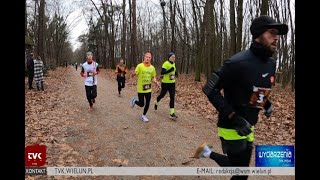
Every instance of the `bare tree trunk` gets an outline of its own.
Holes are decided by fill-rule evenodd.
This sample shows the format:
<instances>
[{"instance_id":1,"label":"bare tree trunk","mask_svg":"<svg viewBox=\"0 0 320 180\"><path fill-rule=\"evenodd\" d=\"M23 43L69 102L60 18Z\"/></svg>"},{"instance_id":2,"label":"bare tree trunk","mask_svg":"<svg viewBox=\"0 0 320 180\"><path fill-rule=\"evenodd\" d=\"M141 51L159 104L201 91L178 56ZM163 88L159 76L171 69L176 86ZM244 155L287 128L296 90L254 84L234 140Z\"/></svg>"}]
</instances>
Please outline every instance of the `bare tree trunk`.
<instances>
[{"instance_id":1,"label":"bare tree trunk","mask_svg":"<svg viewBox=\"0 0 320 180\"><path fill-rule=\"evenodd\" d=\"M170 16L171 32L171 52L174 52L176 48L175 32L175 23L176 7L176 0L174 0L174 2L172 5L172 0L170 0Z\"/></svg>"},{"instance_id":2,"label":"bare tree trunk","mask_svg":"<svg viewBox=\"0 0 320 180\"><path fill-rule=\"evenodd\" d=\"M213 65L215 60L214 56L215 48L215 39L216 39L214 34L215 30L214 11L213 13L214 5L214 0L207 0L204 9L204 16L202 26L203 24L204 36L204 41L200 41L205 43L202 53L203 52L202 56L204 61L204 65L205 73L206 77L209 78L212 71Z\"/></svg>"},{"instance_id":3,"label":"bare tree trunk","mask_svg":"<svg viewBox=\"0 0 320 180\"><path fill-rule=\"evenodd\" d=\"M230 46L230 55L235 54L237 49L236 48L236 36L235 31L236 27L235 18L235 9L234 4L235 6L235 0L230 0L230 37L231 41Z\"/></svg>"},{"instance_id":4,"label":"bare tree trunk","mask_svg":"<svg viewBox=\"0 0 320 180\"><path fill-rule=\"evenodd\" d=\"M292 76L291 79L291 90L294 91L295 89L295 35L293 25L292 15L290 7L290 0L287 1L288 4L290 25L291 31L291 71L292 69L291 76Z\"/></svg>"},{"instance_id":5,"label":"bare tree trunk","mask_svg":"<svg viewBox=\"0 0 320 180\"><path fill-rule=\"evenodd\" d=\"M38 51L37 47L38 45L38 28L39 28L37 24L38 24L37 14L37 10L38 0L35 0L34 11L34 24L33 31L35 43L34 41L35 45L36 43L36 49L34 50Z\"/></svg>"},{"instance_id":6,"label":"bare tree trunk","mask_svg":"<svg viewBox=\"0 0 320 180\"><path fill-rule=\"evenodd\" d=\"M236 48L236 52L240 52L242 48L241 45L242 47L242 33L243 17L243 0L238 0L237 13L238 13L237 16L237 35Z\"/></svg>"},{"instance_id":7,"label":"bare tree trunk","mask_svg":"<svg viewBox=\"0 0 320 180\"><path fill-rule=\"evenodd\" d=\"M122 31L122 35L121 50L121 57L124 58L125 58L125 54L126 40L126 19L125 10L126 4L126 0L123 0L122 11L123 18L122 23L123 26ZM126 59L123 60L127 61Z\"/></svg>"},{"instance_id":8,"label":"bare tree trunk","mask_svg":"<svg viewBox=\"0 0 320 180\"><path fill-rule=\"evenodd\" d=\"M27 22L28 24L27 19L27 5L26 1L28 0L25 0L25 35L27 35Z\"/></svg>"},{"instance_id":9,"label":"bare tree trunk","mask_svg":"<svg viewBox=\"0 0 320 180\"><path fill-rule=\"evenodd\" d=\"M221 41L221 54L222 56L219 63L220 63L219 66L222 65L223 62L228 55L229 57L228 46L228 38L227 29L225 21L224 13L223 8L224 10L224 1L222 0L220 0L220 18L221 26L220 33L222 38Z\"/></svg>"},{"instance_id":10,"label":"bare tree trunk","mask_svg":"<svg viewBox=\"0 0 320 180\"><path fill-rule=\"evenodd\" d=\"M114 17L113 19L114 13L114 9L112 3L112 1L110 1L111 12L110 10L109 13L109 14L111 26L111 32L109 40L110 40L109 45L110 43L110 54L109 54L111 62L111 68L114 69L115 69L115 50L114 52L115 46L115 32L114 28L115 30Z\"/></svg>"},{"instance_id":11,"label":"bare tree trunk","mask_svg":"<svg viewBox=\"0 0 320 180\"><path fill-rule=\"evenodd\" d=\"M105 30L104 38L105 40L105 45L107 46L107 42L109 42L109 51L110 52L111 47L111 43L110 43L112 40L110 39L110 35L108 29L109 24L108 19L107 10L108 12L107 7L108 5L101 0L100 1L102 5L103 10L103 14L101 14L98 8L95 3L91 0L91 1L95 8L99 16L103 23ZM105 67L110 67L110 61L107 61L107 54L106 47L104 48L103 49L103 58L105 58L101 61L104 62Z\"/></svg>"},{"instance_id":12,"label":"bare tree trunk","mask_svg":"<svg viewBox=\"0 0 320 180\"><path fill-rule=\"evenodd\" d=\"M203 44L201 40L203 40L202 36L203 30L202 31L203 26L201 22L200 25L200 31L199 28L198 21L202 22L200 15L198 17L196 8L197 6L197 1L193 0L191 0L193 14L193 18L195 29L195 48L196 48L195 52L194 63L193 65L195 65L195 81L200 81L201 79L201 73L202 63L203 63L201 55L202 45Z\"/></svg>"},{"instance_id":13,"label":"bare tree trunk","mask_svg":"<svg viewBox=\"0 0 320 180\"><path fill-rule=\"evenodd\" d=\"M129 30L128 37L130 40L130 44L128 40L127 44L127 50L128 64L128 68L131 68L133 66L132 51L131 44L132 46L132 4L131 0L129 0L129 24L128 22L129 26Z\"/></svg>"},{"instance_id":14,"label":"bare tree trunk","mask_svg":"<svg viewBox=\"0 0 320 180\"><path fill-rule=\"evenodd\" d=\"M159 57L162 57L163 55L163 59L165 58L165 54L167 54L167 43L168 45L167 40L167 26L166 17L165 10L165 6L161 6L162 9L163 21L164 24L163 25L163 49L162 56ZM160 0L159 0L160 2L162 1Z\"/></svg>"},{"instance_id":15,"label":"bare tree trunk","mask_svg":"<svg viewBox=\"0 0 320 180\"><path fill-rule=\"evenodd\" d=\"M39 15L38 38L37 54L40 56L44 64L45 67L46 65L46 63L44 53L44 33L45 25L44 21L45 13L45 0L41 0L40 2Z\"/></svg>"},{"instance_id":16,"label":"bare tree trunk","mask_svg":"<svg viewBox=\"0 0 320 180\"><path fill-rule=\"evenodd\" d=\"M188 70L189 62L188 55L185 55L188 54L188 49L187 45L183 44L183 48L182 52L183 52L181 64L180 72L184 73L185 72L184 69L187 69L186 74L187 72L188 74ZM189 43L188 40L189 39L188 36L188 31L186 22L186 18L185 16L186 12L185 1L183 1L183 11L184 17L182 21L183 21L183 28L184 40L187 44ZM187 50L187 53L186 52Z\"/></svg>"},{"instance_id":17,"label":"bare tree trunk","mask_svg":"<svg viewBox=\"0 0 320 180\"><path fill-rule=\"evenodd\" d=\"M268 15L269 6L268 1L270 0L262 0L261 11L261 15Z\"/></svg>"},{"instance_id":18,"label":"bare tree trunk","mask_svg":"<svg viewBox=\"0 0 320 180\"><path fill-rule=\"evenodd\" d=\"M132 57L133 66L136 66L137 64L137 31L136 14L136 0L132 0L132 36L131 41L132 49L131 53L132 53L131 59Z\"/></svg>"}]
</instances>

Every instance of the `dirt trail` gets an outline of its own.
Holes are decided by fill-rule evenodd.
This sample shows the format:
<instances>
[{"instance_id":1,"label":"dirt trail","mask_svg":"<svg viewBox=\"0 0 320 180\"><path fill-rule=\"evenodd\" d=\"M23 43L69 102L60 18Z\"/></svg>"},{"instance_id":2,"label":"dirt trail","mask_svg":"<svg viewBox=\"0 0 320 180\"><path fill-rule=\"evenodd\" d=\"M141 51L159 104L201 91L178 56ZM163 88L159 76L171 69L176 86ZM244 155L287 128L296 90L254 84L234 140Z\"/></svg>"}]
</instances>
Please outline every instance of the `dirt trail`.
<instances>
[{"instance_id":1,"label":"dirt trail","mask_svg":"<svg viewBox=\"0 0 320 180\"><path fill-rule=\"evenodd\" d=\"M67 71L65 78L67 78L69 82L61 95L61 103L67 108L71 108L78 113L73 114L69 114L72 123L67 126L67 133L65 141L70 147L77 152L77 156L88 160L84 161L78 161L77 166L120 166L119 161L123 161L122 166L129 167L140 167L144 166L155 167L183 167L188 166L207 167L218 166L212 159L198 159L186 165L182 165L182 163L188 161L193 154L196 148L203 142L209 142L214 145L214 150L221 153L221 148L219 139L216 132L216 125L209 123L207 119L194 115L189 112L180 110L178 102L176 105L176 113L179 118L177 121L173 121L168 118L169 109L168 104L169 100L168 93L161 102L156 112L153 108L153 103L156 98L157 92L152 94L151 104L147 116L150 122L144 123L139 119L144 109L136 106L132 110L129 105L132 97L137 97L136 87L127 84L120 97L118 97L117 84L113 77L107 77L106 73L101 73L98 78L97 96L93 111L89 111L88 106L89 106L85 96L85 91L83 79L75 69L70 67ZM205 176L171 177L166 176L158 177L149 177L120 176L116 177L92 177L95 179L229 179L229 176L217 176L211 177ZM277 176L279 177L268 177L265 179L295 179L292 177ZM253 176L248 179L263 179L263 176ZM254 166L254 159L251 164Z\"/></svg>"}]
</instances>

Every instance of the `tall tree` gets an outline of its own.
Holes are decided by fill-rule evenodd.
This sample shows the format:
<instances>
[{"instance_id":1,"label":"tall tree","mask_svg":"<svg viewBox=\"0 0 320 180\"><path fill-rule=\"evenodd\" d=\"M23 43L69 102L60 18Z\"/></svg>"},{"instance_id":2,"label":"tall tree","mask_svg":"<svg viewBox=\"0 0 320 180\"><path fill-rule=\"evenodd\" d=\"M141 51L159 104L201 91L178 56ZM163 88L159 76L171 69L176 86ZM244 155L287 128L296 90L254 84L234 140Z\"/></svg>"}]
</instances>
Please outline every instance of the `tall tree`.
<instances>
[{"instance_id":1,"label":"tall tree","mask_svg":"<svg viewBox=\"0 0 320 180\"><path fill-rule=\"evenodd\" d=\"M163 55L166 54L167 50L167 46L168 48L167 43L168 45L167 40L167 24L166 19L165 6L165 2L164 5L161 5L162 10L163 24L163 39L162 37L163 41L162 40L163 44L163 51L162 53ZM160 0L160 4L162 1L164 0Z\"/></svg>"},{"instance_id":2,"label":"tall tree","mask_svg":"<svg viewBox=\"0 0 320 180\"><path fill-rule=\"evenodd\" d=\"M215 30L214 11L213 13L214 5L214 0L207 0L204 9L204 16L202 25L204 30L203 35L204 37L202 42L204 42L204 46L202 52L202 56L204 61L204 65L205 73L206 77L209 78L212 71L215 59L214 55L215 49Z\"/></svg>"},{"instance_id":3,"label":"tall tree","mask_svg":"<svg viewBox=\"0 0 320 180\"><path fill-rule=\"evenodd\" d=\"M268 2L269 4L269 0L262 0L261 11L261 15L268 15L269 6Z\"/></svg>"},{"instance_id":4,"label":"tall tree","mask_svg":"<svg viewBox=\"0 0 320 180\"><path fill-rule=\"evenodd\" d=\"M44 22L45 14L45 0L40 0L39 15L39 19L38 34L38 38L37 53L41 58L45 66L46 66L46 63L44 54L44 42L45 36L44 38L45 24L45 20Z\"/></svg>"},{"instance_id":5,"label":"tall tree","mask_svg":"<svg viewBox=\"0 0 320 180\"><path fill-rule=\"evenodd\" d=\"M201 51L202 51L204 36L203 37L204 27L202 21L201 14L199 13L200 11L200 9L198 5L196 0L191 0L192 9L193 15L193 19L195 31L195 46L194 44L195 52L194 56L195 74L195 81L201 81L201 74L203 62L201 55L202 55ZM199 26L200 23L200 28Z\"/></svg>"},{"instance_id":6,"label":"tall tree","mask_svg":"<svg viewBox=\"0 0 320 180\"><path fill-rule=\"evenodd\" d=\"M292 71L291 72L291 90L294 91L295 89L295 33L293 25L294 24L291 10L290 5L290 0L287 1L289 17L290 22L291 38L291 60L290 62Z\"/></svg>"},{"instance_id":7,"label":"tall tree","mask_svg":"<svg viewBox=\"0 0 320 180\"><path fill-rule=\"evenodd\" d=\"M25 0L25 35L27 35L27 23L28 25L27 18L27 0Z\"/></svg>"},{"instance_id":8,"label":"tall tree","mask_svg":"<svg viewBox=\"0 0 320 180\"><path fill-rule=\"evenodd\" d=\"M236 53L236 34L235 30L236 31L235 14L235 0L230 0L230 40L231 38L230 47L230 55Z\"/></svg>"},{"instance_id":9,"label":"tall tree","mask_svg":"<svg viewBox=\"0 0 320 180\"><path fill-rule=\"evenodd\" d=\"M137 64L137 54L138 50L137 45L137 25L136 18L137 20L136 15L136 0L132 0L132 24L131 41L131 49L132 47L131 53L131 57L133 64L133 66L136 66Z\"/></svg>"},{"instance_id":10,"label":"tall tree","mask_svg":"<svg viewBox=\"0 0 320 180\"><path fill-rule=\"evenodd\" d=\"M178 1L174 0L173 1L175 2L172 2L172 0L170 0L170 16L171 32L171 52L175 51L176 42L175 37L175 29L176 23L175 19L176 13L176 2Z\"/></svg>"},{"instance_id":11,"label":"tall tree","mask_svg":"<svg viewBox=\"0 0 320 180\"><path fill-rule=\"evenodd\" d=\"M122 33L121 48L121 57L124 58L125 58L125 54L126 40L126 23L127 25L126 18L126 13L125 15L126 7L126 0L123 0L122 9ZM127 61L126 58L125 61Z\"/></svg>"},{"instance_id":12,"label":"tall tree","mask_svg":"<svg viewBox=\"0 0 320 180\"><path fill-rule=\"evenodd\" d=\"M236 48L236 52L240 52L242 47L242 37L243 31L242 33L243 17L244 19L243 14L243 0L238 0L237 13L237 31Z\"/></svg>"}]
</instances>

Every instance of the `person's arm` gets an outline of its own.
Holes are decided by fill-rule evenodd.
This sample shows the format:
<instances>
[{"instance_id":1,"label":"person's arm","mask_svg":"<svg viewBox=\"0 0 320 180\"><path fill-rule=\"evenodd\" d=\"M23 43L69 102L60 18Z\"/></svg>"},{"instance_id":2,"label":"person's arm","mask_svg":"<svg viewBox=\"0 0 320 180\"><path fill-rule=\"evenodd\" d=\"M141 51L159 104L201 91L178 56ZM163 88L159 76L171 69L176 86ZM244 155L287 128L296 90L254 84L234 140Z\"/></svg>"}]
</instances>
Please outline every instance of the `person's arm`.
<instances>
[{"instance_id":1,"label":"person's arm","mask_svg":"<svg viewBox=\"0 0 320 180\"><path fill-rule=\"evenodd\" d=\"M272 102L268 97L267 100L264 106L264 111L265 109L264 115L268 118L270 117L273 111ZM273 59L272 58L273 74L275 74L271 77L274 79L271 80L270 78L271 82L272 87L273 86L275 85L275 81L274 76L275 78L276 65L276 61Z\"/></svg>"},{"instance_id":2,"label":"person's arm","mask_svg":"<svg viewBox=\"0 0 320 180\"><path fill-rule=\"evenodd\" d=\"M157 77L153 77L153 81L159 88L160 86L160 82L155 78Z\"/></svg>"},{"instance_id":3,"label":"person's arm","mask_svg":"<svg viewBox=\"0 0 320 180\"><path fill-rule=\"evenodd\" d=\"M226 84L234 81L234 79L232 79L232 75L237 73L233 67L232 69L232 65L228 59L219 70L215 73L213 73L211 77L203 88L203 92L207 95L209 100L217 110L221 116L225 119L229 119L234 125L234 127L237 132L240 136L246 136L252 132L250 123L245 119L237 114L221 93L221 89L225 88ZM232 87L227 87L230 88Z\"/></svg>"},{"instance_id":4,"label":"person's arm","mask_svg":"<svg viewBox=\"0 0 320 180\"><path fill-rule=\"evenodd\" d=\"M271 115L273 111L272 104L272 102L268 97L267 100L264 106L265 111L264 114L268 119Z\"/></svg>"},{"instance_id":5,"label":"person's arm","mask_svg":"<svg viewBox=\"0 0 320 180\"><path fill-rule=\"evenodd\" d=\"M83 77L87 77L87 73L84 71L84 67L82 65L80 75Z\"/></svg>"},{"instance_id":6,"label":"person's arm","mask_svg":"<svg viewBox=\"0 0 320 180\"><path fill-rule=\"evenodd\" d=\"M167 70L168 69L162 68L161 73L161 75L167 74L173 71L174 71L174 67L171 67L171 68Z\"/></svg>"},{"instance_id":7,"label":"person's arm","mask_svg":"<svg viewBox=\"0 0 320 180\"><path fill-rule=\"evenodd\" d=\"M115 74L118 74L119 70L118 72L118 65L117 65L115 70Z\"/></svg>"},{"instance_id":8,"label":"person's arm","mask_svg":"<svg viewBox=\"0 0 320 180\"><path fill-rule=\"evenodd\" d=\"M160 86L160 84L158 80L156 78L156 70L154 67L154 71L152 73L152 78L154 79L152 79L154 83L158 86Z\"/></svg>"},{"instance_id":9,"label":"person's arm","mask_svg":"<svg viewBox=\"0 0 320 180\"><path fill-rule=\"evenodd\" d=\"M30 62L31 64L30 59L31 58L27 58L27 68L29 71L31 67Z\"/></svg>"},{"instance_id":10,"label":"person's arm","mask_svg":"<svg viewBox=\"0 0 320 180\"><path fill-rule=\"evenodd\" d=\"M135 69L131 74L131 77L135 77L134 76L139 74L139 65L137 65Z\"/></svg>"},{"instance_id":11,"label":"person's arm","mask_svg":"<svg viewBox=\"0 0 320 180\"><path fill-rule=\"evenodd\" d=\"M166 61L163 65L162 68L160 75L161 74L162 75L167 74L173 71L174 71L175 68L172 66L171 67L167 64L171 64Z\"/></svg>"},{"instance_id":12,"label":"person's arm","mask_svg":"<svg viewBox=\"0 0 320 180\"><path fill-rule=\"evenodd\" d=\"M204 93L206 94L208 98L211 103L217 110L222 116L224 118L228 116L231 117L234 111L230 104L228 103L222 95L220 91L224 88L225 83L229 83L227 82L231 80L230 79L232 73L231 69L231 65L229 61L226 61L220 69L215 73L213 73L211 77L203 88Z\"/></svg>"},{"instance_id":13,"label":"person's arm","mask_svg":"<svg viewBox=\"0 0 320 180\"><path fill-rule=\"evenodd\" d=\"M162 66L161 73L160 74L162 75L167 74L173 71L174 71L174 67L170 65L169 67L169 64L171 64L167 61L165 61Z\"/></svg>"},{"instance_id":14,"label":"person's arm","mask_svg":"<svg viewBox=\"0 0 320 180\"><path fill-rule=\"evenodd\" d=\"M100 64L96 63L96 67L97 65L94 75L96 75L100 73L99 65Z\"/></svg>"},{"instance_id":15,"label":"person's arm","mask_svg":"<svg viewBox=\"0 0 320 180\"><path fill-rule=\"evenodd\" d=\"M41 69L44 74L44 64L41 60Z\"/></svg>"},{"instance_id":16,"label":"person's arm","mask_svg":"<svg viewBox=\"0 0 320 180\"><path fill-rule=\"evenodd\" d=\"M127 69L125 65L124 67L124 71L123 74L126 74L127 73Z\"/></svg>"}]
</instances>

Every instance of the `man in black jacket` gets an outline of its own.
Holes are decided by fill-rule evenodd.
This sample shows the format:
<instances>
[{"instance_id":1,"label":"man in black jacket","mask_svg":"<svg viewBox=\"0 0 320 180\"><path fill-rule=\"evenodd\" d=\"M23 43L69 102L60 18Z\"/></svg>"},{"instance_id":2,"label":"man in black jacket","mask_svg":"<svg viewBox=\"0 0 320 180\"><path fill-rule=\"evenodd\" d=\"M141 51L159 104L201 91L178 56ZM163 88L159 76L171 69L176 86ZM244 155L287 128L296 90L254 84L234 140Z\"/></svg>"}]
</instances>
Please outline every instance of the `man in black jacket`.
<instances>
[{"instance_id":1,"label":"man in black jacket","mask_svg":"<svg viewBox=\"0 0 320 180\"><path fill-rule=\"evenodd\" d=\"M27 66L28 78L29 90L34 89L32 86L34 75L34 66L33 53L30 53L30 54L27 59Z\"/></svg>"},{"instance_id":2,"label":"man in black jacket","mask_svg":"<svg viewBox=\"0 0 320 180\"><path fill-rule=\"evenodd\" d=\"M213 73L207 84L203 87L203 91L207 96L210 101L219 113L218 118L218 134L221 140L222 148L224 155L214 152L211 145L204 143L198 148L195 154L196 158L205 157L210 158L216 161L220 166L245 167L249 166L253 147L254 133L253 131L258 119L259 110L264 109L266 117L269 117L272 112L272 103L268 97L271 91L271 88L275 81L276 63L272 56L276 50L276 46L279 39L279 35L286 35L288 31L288 26L284 24L278 23L272 18L268 16L262 15L252 21L250 28L253 40L249 49L238 53L226 60L222 66L217 72ZM249 176L234 176L230 179L247 179ZM224 96L219 92L223 88Z\"/></svg>"}]
</instances>

